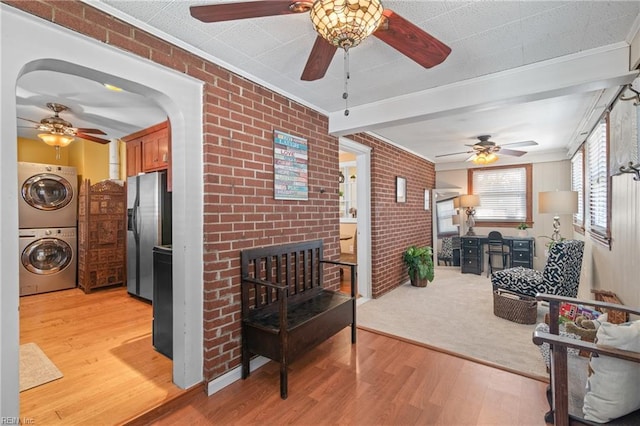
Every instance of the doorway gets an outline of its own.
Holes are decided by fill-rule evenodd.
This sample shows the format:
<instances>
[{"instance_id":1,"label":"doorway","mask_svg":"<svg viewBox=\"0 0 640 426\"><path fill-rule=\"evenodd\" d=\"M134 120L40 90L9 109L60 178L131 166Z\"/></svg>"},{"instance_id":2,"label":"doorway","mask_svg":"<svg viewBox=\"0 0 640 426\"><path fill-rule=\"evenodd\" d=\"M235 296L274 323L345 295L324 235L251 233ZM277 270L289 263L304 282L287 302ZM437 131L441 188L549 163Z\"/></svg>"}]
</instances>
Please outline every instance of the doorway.
<instances>
[{"instance_id":1,"label":"doorway","mask_svg":"<svg viewBox=\"0 0 640 426\"><path fill-rule=\"evenodd\" d=\"M171 130L172 140L182 142L173 146L173 156L174 236L174 282L178 283L174 288L174 347L173 382L183 389L201 382L203 378L203 258L202 226L203 218L202 181L202 82L75 33L1 4L3 36L11 34L11 42L2 43L0 67L1 82L4 93L14 92L18 78L34 70L49 70L73 74L98 81L108 81L122 88L154 99L167 114L172 124ZM3 206L1 214L3 244L1 248L0 265L3 273L0 279L0 322L3 328L0 343L3 355L0 361L1 406L3 414L16 417L19 413L18 374L19 321L18 310L18 292L17 147L9 143L0 145L0 157L2 164L0 175L0 193L3 199L15 199L15 206ZM14 96L3 96L0 100L3 113L0 117L2 140L17 140L16 100Z\"/></svg>"},{"instance_id":2,"label":"doorway","mask_svg":"<svg viewBox=\"0 0 640 426\"><path fill-rule=\"evenodd\" d=\"M355 200L350 200L353 204L346 208L346 217L345 224L354 224L353 245L348 242L352 240L347 240L347 248L356 245L355 257L358 265L357 270L357 283L360 296L359 303L371 298L371 175L371 148L341 136L339 140L339 150L352 155L355 159L352 166L356 173L349 173L345 178L345 182L352 186ZM355 208L355 212L350 209Z\"/></svg>"}]
</instances>

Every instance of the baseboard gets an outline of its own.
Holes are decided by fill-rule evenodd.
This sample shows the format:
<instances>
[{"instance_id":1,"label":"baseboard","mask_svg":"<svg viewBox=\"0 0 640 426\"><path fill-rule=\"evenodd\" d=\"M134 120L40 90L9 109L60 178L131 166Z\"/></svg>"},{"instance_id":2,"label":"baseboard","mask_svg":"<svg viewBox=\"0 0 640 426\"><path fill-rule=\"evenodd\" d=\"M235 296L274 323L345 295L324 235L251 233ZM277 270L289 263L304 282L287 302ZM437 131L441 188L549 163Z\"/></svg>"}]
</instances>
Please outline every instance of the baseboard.
<instances>
[{"instance_id":1,"label":"baseboard","mask_svg":"<svg viewBox=\"0 0 640 426\"><path fill-rule=\"evenodd\" d=\"M223 389L236 381L241 379L241 366L239 366L218 377L207 384L207 395L210 396ZM253 371L269 362L269 358L259 356L251 360L250 365L250 370Z\"/></svg>"}]
</instances>

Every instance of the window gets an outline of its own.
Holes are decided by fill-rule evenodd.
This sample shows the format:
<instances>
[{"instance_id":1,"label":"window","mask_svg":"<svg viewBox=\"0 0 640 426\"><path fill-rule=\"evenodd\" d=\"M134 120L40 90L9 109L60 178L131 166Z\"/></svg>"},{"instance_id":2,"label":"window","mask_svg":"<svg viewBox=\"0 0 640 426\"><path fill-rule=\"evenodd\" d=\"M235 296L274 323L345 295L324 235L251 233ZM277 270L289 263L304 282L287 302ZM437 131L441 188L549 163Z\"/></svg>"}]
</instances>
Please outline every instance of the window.
<instances>
[{"instance_id":1,"label":"window","mask_svg":"<svg viewBox=\"0 0 640 426\"><path fill-rule=\"evenodd\" d=\"M480 196L480 206L476 207L476 226L512 226L516 223L524 222L532 224L531 179L532 168L530 164L524 165L469 169L468 174L468 183L470 193Z\"/></svg>"},{"instance_id":2,"label":"window","mask_svg":"<svg viewBox=\"0 0 640 426\"><path fill-rule=\"evenodd\" d=\"M575 230L584 234L584 147L580 147L571 159L571 190L578 192L578 211L573 216L573 222Z\"/></svg>"},{"instance_id":3,"label":"window","mask_svg":"<svg viewBox=\"0 0 640 426\"><path fill-rule=\"evenodd\" d=\"M609 244L609 199L608 158L608 131L607 120L603 119L596 126L587 139L587 167L589 179L589 185L588 189L589 197L589 209L590 225L589 230L591 234L595 239L604 243Z\"/></svg>"},{"instance_id":4,"label":"window","mask_svg":"<svg viewBox=\"0 0 640 426\"><path fill-rule=\"evenodd\" d=\"M453 198L436 202L437 228L437 234L438 238L449 236L457 236L459 233L458 226L453 224L452 217L457 214L453 204Z\"/></svg>"}]
</instances>

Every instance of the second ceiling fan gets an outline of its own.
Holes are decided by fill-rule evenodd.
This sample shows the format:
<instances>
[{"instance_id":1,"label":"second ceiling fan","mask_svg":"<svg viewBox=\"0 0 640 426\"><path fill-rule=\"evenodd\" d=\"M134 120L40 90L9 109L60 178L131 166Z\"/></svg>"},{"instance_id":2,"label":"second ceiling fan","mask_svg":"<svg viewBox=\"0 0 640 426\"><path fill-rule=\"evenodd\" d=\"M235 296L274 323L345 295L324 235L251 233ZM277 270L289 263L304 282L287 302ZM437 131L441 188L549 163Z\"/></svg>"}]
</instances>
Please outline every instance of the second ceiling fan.
<instances>
[{"instance_id":1,"label":"second ceiling fan","mask_svg":"<svg viewBox=\"0 0 640 426\"><path fill-rule=\"evenodd\" d=\"M359 44L361 40L372 34L425 68L430 68L443 62L452 50L448 46L391 10L383 8L379 0L320 0L310 1L268 0L262 1L235 2L198 6L191 6L190 11L192 16L204 22L216 22L308 12L318 35L301 77L302 80L311 81L323 78L338 47L346 50Z\"/></svg>"},{"instance_id":2,"label":"second ceiling fan","mask_svg":"<svg viewBox=\"0 0 640 426\"><path fill-rule=\"evenodd\" d=\"M492 137L489 135L476 136L480 141L472 145L466 144L473 149L470 150L440 155L436 155L436 157L443 157L464 154L473 154L467 158L466 161L472 161L476 164L482 165L492 163L498 160L497 152L498 153L505 155L520 157L528 152L525 151L517 150L506 148L508 149L502 148L505 146L517 147L534 146L539 144L533 140L523 141L498 145L495 142L488 140Z\"/></svg>"}]
</instances>

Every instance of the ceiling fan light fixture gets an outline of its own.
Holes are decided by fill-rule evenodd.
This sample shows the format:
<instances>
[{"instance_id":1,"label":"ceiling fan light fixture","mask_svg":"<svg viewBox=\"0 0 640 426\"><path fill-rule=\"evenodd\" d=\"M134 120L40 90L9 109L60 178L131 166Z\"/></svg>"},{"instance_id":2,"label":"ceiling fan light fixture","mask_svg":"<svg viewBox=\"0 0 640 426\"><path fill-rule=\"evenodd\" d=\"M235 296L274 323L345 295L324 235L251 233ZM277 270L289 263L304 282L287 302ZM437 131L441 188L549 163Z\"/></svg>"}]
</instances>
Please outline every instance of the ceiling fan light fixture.
<instances>
[{"instance_id":1,"label":"ceiling fan light fixture","mask_svg":"<svg viewBox=\"0 0 640 426\"><path fill-rule=\"evenodd\" d=\"M74 139L74 137L68 135L56 133L42 133L37 135L40 139L48 145L56 147L65 147L69 145Z\"/></svg>"},{"instance_id":2,"label":"ceiling fan light fixture","mask_svg":"<svg viewBox=\"0 0 640 426\"><path fill-rule=\"evenodd\" d=\"M334 46L346 49L357 46L363 40L374 32L380 24L383 14L383 7L379 0L315 0L309 15L318 34Z\"/></svg>"},{"instance_id":3,"label":"ceiling fan light fixture","mask_svg":"<svg viewBox=\"0 0 640 426\"><path fill-rule=\"evenodd\" d=\"M477 165L485 165L493 163L497 161L498 160L498 156L494 153L492 152L487 154L487 153L482 152L477 154L475 158L472 159L472 162Z\"/></svg>"}]
</instances>

